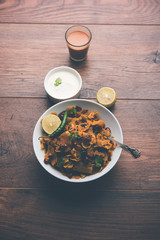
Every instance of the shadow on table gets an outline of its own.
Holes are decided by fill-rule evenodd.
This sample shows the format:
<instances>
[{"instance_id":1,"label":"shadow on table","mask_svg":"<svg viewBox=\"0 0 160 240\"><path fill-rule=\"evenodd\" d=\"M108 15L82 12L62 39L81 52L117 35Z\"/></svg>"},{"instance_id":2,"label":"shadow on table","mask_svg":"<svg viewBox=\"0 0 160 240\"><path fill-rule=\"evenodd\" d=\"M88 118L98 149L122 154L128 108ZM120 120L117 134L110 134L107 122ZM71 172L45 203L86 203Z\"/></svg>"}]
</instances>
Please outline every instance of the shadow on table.
<instances>
[{"instance_id":1,"label":"shadow on table","mask_svg":"<svg viewBox=\"0 0 160 240\"><path fill-rule=\"evenodd\" d=\"M49 197L50 199L54 198L54 201L58 202L63 205L66 204L72 205L73 204L80 204L80 205L92 203L99 200L101 198L103 198L103 196L109 189L113 189L116 183L116 180L114 176L116 172L116 169L112 169L112 171L111 171L104 176L99 179L90 182L82 183L76 183L64 182L61 180L57 179L46 172L43 172L43 178L42 176L43 182L42 186L45 186L45 192Z\"/></svg>"}]
</instances>

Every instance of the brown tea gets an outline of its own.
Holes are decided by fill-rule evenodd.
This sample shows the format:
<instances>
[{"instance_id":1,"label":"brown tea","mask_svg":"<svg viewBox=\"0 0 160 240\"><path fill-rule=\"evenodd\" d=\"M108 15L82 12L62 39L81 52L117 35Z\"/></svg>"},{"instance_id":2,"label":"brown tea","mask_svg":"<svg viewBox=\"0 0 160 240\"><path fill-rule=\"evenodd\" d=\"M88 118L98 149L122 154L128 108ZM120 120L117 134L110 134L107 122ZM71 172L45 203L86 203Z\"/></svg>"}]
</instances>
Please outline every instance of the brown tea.
<instances>
[{"instance_id":1,"label":"brown tea","mask_svg":"<svg viewBox=\"0 0 160 240\"><path fill-rule=\"evenodd\" d=\"M71 59L75 61L83 61L86 57L88 50L91 38L91 34L89 30L85 27L81 26L79 28L75 26L76 27L69 28L66 33L66 39L70 54Z\"/></svg>"}]
</instances>

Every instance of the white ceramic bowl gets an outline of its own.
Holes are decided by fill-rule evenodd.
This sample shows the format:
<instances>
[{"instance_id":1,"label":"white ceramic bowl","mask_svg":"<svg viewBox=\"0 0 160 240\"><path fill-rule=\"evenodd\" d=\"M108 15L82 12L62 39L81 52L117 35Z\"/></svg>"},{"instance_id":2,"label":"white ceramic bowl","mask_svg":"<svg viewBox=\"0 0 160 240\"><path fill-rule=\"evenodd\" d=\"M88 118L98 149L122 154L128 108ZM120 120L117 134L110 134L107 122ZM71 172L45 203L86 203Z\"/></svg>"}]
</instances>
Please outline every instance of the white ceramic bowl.
<instances>
[{"instance_id":1,"label":"white ceramic bowl","mask_svg":"<svg viewBox=\"0 0 160 240\"><path fill-rule=\"evenodd\" d=\"M113 154L109 163L102 171L97 173L93 175L88 176L82 179L70 179L66 176L62 175L62 173L58 171L49 165L44 163L44 150L40 150L40 141L37 139L43 134L41 124L41 119L46 115L47 115L52 112L57 112L58 114L64 110L65 110L67 106L78 106L82 108L88 109L89 111L93 110L94 111L98 111L99 118L103 120L106 124L107 125L105 126L110 128L113 136L119 141L123 143L123 136L121 128L119 123L115 116L106 108L99 104L95 102L87 100L79 99L71 100L68 100L58 103L51 107L45 112L42 115L39 119L35 127L33 135L33 146L35 154L42 167L52 175L60 179L65 181L79 183L91 181L96 179L102 176L110 171L114 166L117 162L120 156L122 149L117 146L115 150L114 149Z\"/></svg>"},{"instance_id":2,"label":"white ceramic bowl","mask_svg":"<svg viewBox=\"0 0 160 240\"><path fill-rule=\"evenodd\" d=\"M44 82L44 87L47 94L52 101L57 102L74 98L78 98L82 87L82 79L79 73L74 69L70 67L64 66L59 66L61 67L57 67L49 71L45 77ZM61 81L61 83L57 86L55 86L56 79L60 79Z\"/></svg>"}]
</instances>

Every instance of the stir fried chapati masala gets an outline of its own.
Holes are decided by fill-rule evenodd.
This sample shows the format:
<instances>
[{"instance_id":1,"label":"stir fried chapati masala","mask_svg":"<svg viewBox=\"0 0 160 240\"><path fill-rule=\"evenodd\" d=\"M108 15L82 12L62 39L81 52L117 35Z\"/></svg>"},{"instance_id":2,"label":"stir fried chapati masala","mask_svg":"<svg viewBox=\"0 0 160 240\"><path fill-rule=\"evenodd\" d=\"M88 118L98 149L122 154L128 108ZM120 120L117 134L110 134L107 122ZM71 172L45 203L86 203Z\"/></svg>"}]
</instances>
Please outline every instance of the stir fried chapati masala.
<instances>
[{"instance_id":1,"label":"stir fried chapati masala","mask_svg":"<svg viewBox=\"0 0 160 240\"><path fill-rule=\"evenodd\" d=\"M41 149L44 149L45 153L44 162L50 165L61 172L65 175L70 178L83 178L101 171L105 168L111 159L112 154L117 145L114 142L108 138L111 134L110 128L108 128L103 120L99 119L97 111L92 111L88 112L88 110L77 106L71 106L67 107L65 111L61 112L58 116L61 120L60 126L50 135L45 133L40 140L41 145Z\"/></svg>"}]
</instances>

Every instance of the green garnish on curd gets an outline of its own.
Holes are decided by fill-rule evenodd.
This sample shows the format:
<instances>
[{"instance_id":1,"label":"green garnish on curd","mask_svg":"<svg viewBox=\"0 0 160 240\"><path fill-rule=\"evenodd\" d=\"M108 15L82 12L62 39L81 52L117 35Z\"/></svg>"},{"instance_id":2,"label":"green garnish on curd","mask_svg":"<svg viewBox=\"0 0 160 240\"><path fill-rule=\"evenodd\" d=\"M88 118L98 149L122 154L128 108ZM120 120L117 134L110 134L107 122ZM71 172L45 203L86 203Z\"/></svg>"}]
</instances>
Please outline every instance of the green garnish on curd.
<instances>
[{"instance_id":1,"label":"green garnish on curd","mask_svg":"<svg viewBox=\"0 0 160 240\"><path fill-rule=\"evenodd\" d=\"M62 84L62 80L59 76L55 81L54 85L56 86L60 86L58 85Z\"/></svg>"}]
</instances>

